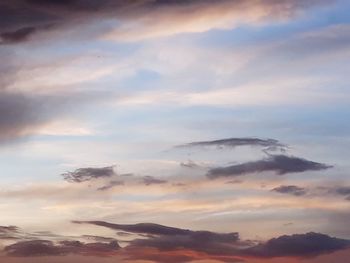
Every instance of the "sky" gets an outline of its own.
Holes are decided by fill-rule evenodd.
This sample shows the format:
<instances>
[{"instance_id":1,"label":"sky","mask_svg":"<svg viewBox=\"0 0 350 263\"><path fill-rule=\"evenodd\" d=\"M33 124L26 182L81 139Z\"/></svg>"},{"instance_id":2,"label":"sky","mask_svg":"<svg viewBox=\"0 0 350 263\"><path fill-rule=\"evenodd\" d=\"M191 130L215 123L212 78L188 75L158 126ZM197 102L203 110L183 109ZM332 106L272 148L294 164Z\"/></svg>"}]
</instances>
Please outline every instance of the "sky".
<instances>
[{"instance_id":1,"label":"sky","mask_svg":"<svg viewBox=\"0 0 350 263\"><path fill-rule=\"evenodd\" d=\"M78 0L2 0L0 4L0 242L0 261L6 263L132 263L297 263L346 263L350 255L350 165L348 159L350 155L350 21L349 0Z\"/></svg>"}]
</instances>

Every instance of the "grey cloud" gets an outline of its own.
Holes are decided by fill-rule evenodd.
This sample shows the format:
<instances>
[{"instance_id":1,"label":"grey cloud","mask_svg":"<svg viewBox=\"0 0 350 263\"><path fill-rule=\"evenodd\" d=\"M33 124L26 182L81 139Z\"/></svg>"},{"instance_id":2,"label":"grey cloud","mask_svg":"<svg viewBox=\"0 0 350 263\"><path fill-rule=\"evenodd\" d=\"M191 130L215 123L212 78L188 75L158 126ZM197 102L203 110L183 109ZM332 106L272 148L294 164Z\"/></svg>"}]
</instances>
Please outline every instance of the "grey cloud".
<instances>
[{"instance_id":1,"label":"grey cloud","mask_svg":"<svg viewBox=\"0 0 350 263\"><path fill-rule=\"evenodd\" d=\"M116 186L124 185L124 181L119 181L113 180L109 182L105 185L101 187L100 187L96 189L100 191L104 191L114 188Z\"/></svg>"},{"instance_id":2,"label":"grey cloud","mask_svg":"<svg viewBox=\"0 0 350 263\"><path fill-rule=\"evenodd\" d=\"M12 93L0 90L0 142L8 141L20 137L24 136L31 132L32 129L45 123L55 116L59 115L63 109L59 107L62 102L64 105L64 98L45 96L38 96L26 95L18 93Z\"/></svg>"},{"instance_id":3,"label":"grey cloud","mask_svg":"<svg viewBox=\"0 0 350 263\"><path fill-rule=\"evenodd\" d=\"M55 256L61 256L69 254L75 254L92 255L96 256L101 255L108 255L111 253L115 253L120 247L116 241L112 241L108 243L94 242L96 243L83 243L79 241L69 241L71 240L57 242L57 244L49 240L31 240L29 241L22 241L6 246L3 250L10 256L22 257Z\"/></svg>"},{"instance_id":4,"label":"grey cloud","mask_svg":"<svg viewBox=\"0 0 350 263\"><path fill-rule=\"evenodd\" d=\"M346 200L350 200L350 186L339 186L334 188L333 188L329 190L329 192L337 195L344 196Z\"/></svg>"},{"instance_id":5,"label":"grey cloud","mask_svg":"<svg viewBox=\"0 0 350 263\"><path fill-rule=\"evenodd\" d=\"M344 195L350 195L350 187L346 186L343 186L336 188L335 191L337 194Z\"/></svg>"},{"instance_id":6,"label":"grey cloud","mask_svg":"<svg viewBox=\"0 0 350 263\"><path fill-rule=\"evenodd\" d=\"M174 228L156 224L146 223L128 225L116 224L100 221L75 221L75 223L84 224L91 224L104 227L114 230L120 230L132 233L147 235L145 238L137 238L131 241L129 245L125 248L131 259L151 259L160 262L170 254L164 254L164 252L185 250L194 252L205 253L205 259L216 259L223 262L236 262L238 257L244 256L260 258L289 257L307 258L329 253L350 247L350 240L342 239L328 236L324 234L311 232L303 234L286 235L271 239L265 242L258 243L255 241L245 240L240 240L238 233L219 233L207 231L194 231L186 229ZM143 248L155 248L159 252L155 254L138 254L137 251L143 251ZM170 257L167 262L177 262L175 258ZM185 259L184 257L182 262L188 262L196 258Z\"/></svg>"},{"instance_id":7,"label":"grey cloud","mask_svg":"<svg viewBox=\"0 0 350 263\"><path fill-rule=\"evenodd\" d=\"M279 175L283 175L287 173L298 173L306 171L318 171L328 169L332 167L332 166L307 160L305 159L291 156L279 155L270 155L268 158L256 161L248 162L240 164L223 167L219 167L210 169L207 174L207 177L213 179L221 177L229 177L240 176L245 174L261 172L272 171Z\"/></svg>"},{"instance_id":8,"label":"grey cloud","mask_svg":"<svg viewBox=\"0 0 350 263\"><path fill-rule=\"evenodd\" d=\"M236 261L234 258L234 245L238 245L239 241L239 237L238 233L219 233L207 231L195 231L171 227L149 223L144 223L129 225L114 224L102 221L75 221L75 223L84 224L91 224L106 227L115 230L120 230L133 233L140 234L147 238L133 239L127 247L127 251L132 251L136 249L141 249L147 247L155 248L161 251L169 251L181 249L185 249L207 253L213 256L225 255L230 256L231 262ZM151 259L149 256L143 254L140 258L131 253L131 259ZM184 263L193 260L193 258L182 259ZM167 263L171 260L175 260L173 257L169 257ZM153 260L155 255L151 255Z\"/></svg>"},{"instance_id":9,"label":"grey cloud","mask_svg":"<svg viewBox=\"0 0 350 263\"><path fill-rule=\"evenodd\" d=\"M243 254L246 254L259 257L300 257L298 258L307 257L311 257L334 252L335 251L345 249L350 247L350 240L341 239L318 233L311 232L304 234L296 234L288 236L286 235L271 239L265 243L256 246L251 248L246 249Z\"/></svg>"},{"instance_id":10,"label":"grey cloud","mask_svg":"<svg viewBox=\"0 0 350 263\"><path fill-rule=\"evenodd\" d=\"M164 184L168 182L168 181L156 178L152 176L144 176L142 179L143 184L145 184L147 186L157 184Z\"/></svg>"},{"instance_id":11,"label":"grey cloud","mask_svg":"<svg viewBox=\"0 0 350 263\"><path fill-rule=\"evenodd\" d=\"M18 239L19 228L15 226L0 226L0 239Z\"/></svg>"},{"instance_id":12,"label":"grey cloud","mask_svg":"<svg viewBox=\"0 0 350 263\"><path fill-rule=\"evenodd\" d=\"M24 41L28 39L30 35L34 34L37 29L34 27L24 27L11 32L4 32L0 34L0 38L2 41L2 43L13 43L20 42Z\"/></svg>"},{"instance_id":13,"label":"grey cloud","mask_svg":"<svg viewBox=\"0 0 350 263\"><path fill-rule=\"evenodd\" d=\"M296 0L286 0L278 1L268 0L261 3L257 3L246 0L231 1L227 0L211 1L200 1L196 0L186 1L155 1L141 0L133 1L111 0L89 1L91 0L51 0L47 1L41 0L14 0L10 1L3 1L0 6L0 21L1 35L5 34L3 42L12 43L24 41L38 31L72 28L82 24L87 24L98 19L109 18L116 18L120 20L126 20L137 21L141 24L145 24L146 30L154 32L160 29L153 24L166 24L170 23L170 26L176 23L181 25L186 21L191 21L196 19L196 15L202 18L206 14L211 15L221 9L226 12L243 9L247 12L254 14L255 5L257 5L268 13L264 16L257 14L259 20L264 20L268 16L275 19L294 16L301 10L312 7L325 4L327 1L312 0L302 4ZM137 38L138 31L131 32L129 27L129 34L132 34L131 38ZM238 19L249 22L251 19L239 17ZM126 37L124 30L120 30L119 34ZM152 36L152 33L147 33L145 37ZM216 27L215 22L211 27ZM183 19L179 20L178 15Z\"/></svg>"},{"instance_id":14,"label":"grey cloud","mask_svg":"<svg viewBox=\"0 0 350 263\"><path fill-rule=\"evenodd\" d=\"M80 93L67 93L59 95L58 94L54 95L26 94L17 92L10 92L0 87L0 143L12 142L36 134L40 128L54 120L63 119L69 114L70 117L74 116L78 107L84 108L94 101L95 103L99 98L96 94Z\"/></svg>"},{"instance_id":15,"label":"grey cloud","mask_svg":"<svg viewBox=\"0 0 350 263\"><path fill-rule=\"evenodd\" d=\"M120 230L133 233L139 233L157 235L177 235L186 234L190 232L190 230L186 230L178 228L170 227L157 224L150 223L130 224L115 224L102 221L73 221L73 223L82 224L90 224L104 227L116 230Z\"/></svg>"},{"instance_id":16,"label":"grey cloud","mask_svg":"<svg viewBox=\"0 0 350 263\"><path fill-rule=\"evenodd\" d=\"M275 188L270 191L272 191L284 194L288 194L296 196L301 196L306 194L307 192L308 191L304 188L293 185L282 185L280 186Z\"/></svg>"},{"instance_id":17,"label":"grey cloud","mask_svg":"<svg viewBox=\"0 0 350 263\"><path fill-rule=\"evenodd\" d=\"M62 174L63 178L67 181L73 183L79 183L101 178L110 178L116 175L113 168L115 166L106 166L108 167L96 168L90 168L92 167L84 168L79 168L72 172L67 172Z\"/></svg>"},{"instance_id":18,"label":"grey cloud","mask_svg":"<svg viewBox=\"0 0 350 263\"><path fill-rule=\"evenodd\" d=\"M220 148L229 147L227 148L232 148L240 146L256 146L272 148L286 148L287 146L281 143L277 140L271 139L266 139L252 138L246 137L248 138L232 138L216 140L208 141L203 141L193 142L181 145L175 146L175 148L201 147L210 147L212 146Z\"/></svg>"}]
</instances>

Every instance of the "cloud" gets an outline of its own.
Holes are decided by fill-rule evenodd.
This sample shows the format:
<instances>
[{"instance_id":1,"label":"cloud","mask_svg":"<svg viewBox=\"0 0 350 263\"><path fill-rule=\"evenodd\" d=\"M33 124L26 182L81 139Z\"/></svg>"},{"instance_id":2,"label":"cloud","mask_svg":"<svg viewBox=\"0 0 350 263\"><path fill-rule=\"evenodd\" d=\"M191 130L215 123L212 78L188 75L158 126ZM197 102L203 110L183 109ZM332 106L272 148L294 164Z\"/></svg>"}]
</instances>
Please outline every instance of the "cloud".
<instances>
[{"instance_id":1,"label":"cloud","mask_svg":"<svg viewBox=\"0 0 350 263\"><path fill-rule=\"evenodd\" d=\"M34 0L15 0L2 3L0 7L0 34L2 43L16 43L24 41L38 33L48 31L68 31L81 25L85 25L105 19L115 23L111 26L105 26L93 34L104 34L106 38L122 41L134 41L157 37L168 36L181 33L207 31L215 28L220 29L233 28L243 23L252 24L257 24L273 20L284 20L296 15L302 10L326 4L330 1L313 0L303 4L296 0L288 0L276 1L270 0L259 2L248 0L231 1L227 0L211 1L199 1L195 0L185 1L156 1L140 0L136 1L106 0L99 1L77 0L50 1Z\"/></svg>"},{"instance_id":2,"label":"cloud","mask_svg":"<svg viewBox=\"0 0 350 263\"><path fill-rule=\"evenodd\" d=\"M142 179L143 184L145 184L147 186L157 184L164 184L168 182L168 181L156 178L152 176L144 176Z\"/></svg>"},{"instance_id":3,"label":"cloud","mask_svg":"<svg viewBox=\"0 0 350 263\"><path fill-rule=\"evenodd\" d=\"M49 96L36 96L25 94L9 92L0 90L0 142L10 141L33 133L36 128L50 121L52 118L57 117L63 113L65 109L71 102L66 102L66 98L59 96L55 97Z\"/></svg>"},{"instance_id":4,"label":"cloud","mask_svg":"<svg viewBox=\"0 0 350 263\"><path fill-rule=\"evenodd\" d=\"M182 167L194 169L199 168L203 167L202 166L195 162L191 160L186 161L188 162L181 162L180 165Z\"/></svg>"},{"instance_id":5,"label":"cloud","mask_svg":"<svg viewBox=\"0 0 350 263\"><path fill-rule=\"evenodd\" d=\"M84 224L91 224L106 227L115 230L120 230L132 233L143 234L143 238L138 238L132 240L125 250L131 259L149 259L154 260L157 262L164 262L166 256L168 262L175 262L181 258L182 258L182 262L188 262L197 258L184 253L171 256L165 253L170 251L183 250L206 253L215 256L223 255L230 256L231 262L236 262L235 255L232 254L231 250L235 251L233 245L238 244L239 240L239 236L237 232L231 233L219 233L207 231L194 231L190 230L165 226L157 224L147 223L134 224L130 225L114 224L102 221L75 221L75 223ZM156 253L145 253L145 248L154 248ZM155 254L159 255L158 259L155 255ZM207 260L211 256L205 257ZM148 238L144 238L145 234Z\"/></svg>"},{"instance_id":6,"label":"cloud","mask_svg":"<svg viewBox=\"0 0 350 263\"><path fill-rule=\"evenodd\" d=\"M232 138L215 140L207 141L203 141L193 142L181 145L175 146L175 148L180 148L201 147L211 147L213 146L219 148L232 148L240 146L256 146L272 148L284 148L287 146L277 141L279 140L272 139L268 139L250 138L246 137L248 138Z\"/></svg>"},{"instance_id":7,"label":"cloud","mask_svg":"<svg viewBox=\"0 0 350 263\"><path fill-rule=\"evenodd\" d=\"M63 178L67 181L73 183L79 183L101 178L109 178L117 175L115 174L113 167L115 166L106 166L108 167L96 168L90 168L92 167L84 168L79 168L72 172L67 172L62 174Z\"/></svg>"},{"instance_id":8,"label":"cloud","mask_svg":"<svg viewBox=\"0 0 350 263\"><path fill-rule=\"evenodd\" d=\"M69 254L78 254L99 256L104 256L109 255L117 251L120 247L116 240L109 243L103 243L99 242L91 243L83 243L79 241L61 241L56 244L49 240L31 240L29 241L22 241L6 246L3 250L10 256L22 257L55 256L61 256Z\"/></svg>"},{"instance_id":9,"label":"cloud","mask_svg":"<svg viewBox=\"0 0 350 263\"><path fill-rule=\"evenodd\" d=\"M240 176L245 174L272 171L279 175L283 175L287 173L298 173L306 171L316 171L328 169L332 167L332 166L324 164L311 161L301 158L291 156L281 155L270 155L268 158L261 160L223 167L219 167L210 169L207 174L207 177L213 179L221 177L227 177Z\"/></svg>"},{"instance_id":10,"label":"cloud","mask_svg":"<svg viewBox=\"0 0 350 263\"><path fill-rule=\"evenodd\" d=\"M348 186L340 186L333 188L328 191L330 192L337 195L344 196L345 196L346 200L350 200L350 187Z\"/></svg>"},{"instance_id":11,"label":"cloud","mask_svg":"<svg viewBox=\"0 0 350 263\"><path fill-rule=\"evenodd\" d=\"M272 191L284 194L290 194L296 196L301 196L306 194L307 192L308 191L304 188L293 185L281 185L281 186L274 188L270 191Z\"/></svg>"},{"instance_id":12,"label":"cloud","mask_svg":"<svg viewBox=\"0 0 350 263\"><path fill-rule=\"evenodd\" d=\"M114 256L120 256L126 260L150 260L154 262L190 262L196 260L216 260L220 262L240 262L253 257L257 259L261 258L288 257L307 258L342 250L350 247L350 240L331 237L327 235L313 232L304 234L285 235L262 242L247 240L240 240L238 232L226 233L221 233L209 231L184 229L151 223L127 224L116 224L103 221L72 221L77 224L87 224L105 227L114 231L119 231L115 234L119 236L121 232L130 239L125 247L120 247L116 239L109 237L90 235L85 235L78 237L70 237L55 235L46 231L39 231L20 238L13 243L5 246L3 250L7 256L28 258L46 256L65 256L70 254L99 257ZM15 232L19 231L17 227L1 227L0 232L2 229ZM91 240L95 242L83 242L78 239Z\"/></svg>"},{"instance_id":13,"label":"cloud","mask_svg":"<svg viewBox=\"0 0 350 263\"><path fill-rule=\"evenodd\" d=\"M105 185L101 187L97 188L97 190L101 191L105 191L111 189L116 186L124 185L124 181L119 181L113 180L109 182Z\"/></svg>"},{"instance_id":14,"label":"cloud","mask_svg":"<svg viewBox=\"0 0 350 263\"><path fill-rule=\"evenodd\" d=\"M73 221L73 223L82 224L90 224L104 227L116 230L120 230L133 233L139 233L155 235L173 235L186 234L190 232L190 230L186 230L178 228L170 227L157 224L150 223L130 224L115 224L102 221Z\"/></svg>"},{"instance_id":15,"label":"cloud","mask_svg":"<svg viewBox=\"0 0 350 263\"><path fill-rule=\"evenodd\" d=\"M350 195L350 187L346 186L342 186L340 187L339 187L335 189L336 193L340 194L341 195Z\"/></svg>"},{"instance_id":16,"label":"cloud","mask_svg":"<svg viewBox=\"0 0 350 263\"><path fill-rule=\"evenodd\" d=\"M128 225L118 224L114 224L102 221L75 221L75 223L84 224L91 224L106 227L113 230L120 230L132 233L143 234L143 238L137 238L131 241L129 245L125 247L125 253L132 259L152 260L156 262L177 262L182 257L181 262L188 262L192 260L208 259L217 260L221 262L235 262L243 259L252 257L259 258L292 257L304 258L317 256L348 248L350 247L350 240L340 239L323 234L310 232L305 234L286 235L271 239L265 242L259 242L247 240L240 240L238 233L219 233L207 231L194 231L186 229L175 228L156 224L146 223Z\"/></svg>"},{"instance_id":17,"label":"cloud","mask_svg":"<svg viewBox=\"0 0 350 263\"><path fill-rule=\"evenodd\" d=\"M15 226L0 226L0 239L17 239L18 237L19 228Z\"/></svg>"},{"instance_id":18,"label":"cloud","mask_svg":"<svg viewBox=\"0 0 350 263\"><path fill-rule=\"evenodd\" d=\"M31 34L32 35L36 30L36 28L34 27L26 27L22 28L12 32L4 32L0 34L0 39L2 39L2 43L12 43L21 42L27 40Z\"/></svg>"},{"instance_id":19,"label":"cloud","mask_svg":"<svg viewBox=\"0 0 350 263\"><path fill-rule=\"evenodd\" d=\"M256 246L251 248L246 249L244 253L251 256L260 257L300 257L298 258L316 256L333 252L339 250L345 249L350 247L350 241L333 237L323 234L310 232L305 234L296 234L288 236L286 235L271 239L265 243Z\"/></svg>"}]
</instances>

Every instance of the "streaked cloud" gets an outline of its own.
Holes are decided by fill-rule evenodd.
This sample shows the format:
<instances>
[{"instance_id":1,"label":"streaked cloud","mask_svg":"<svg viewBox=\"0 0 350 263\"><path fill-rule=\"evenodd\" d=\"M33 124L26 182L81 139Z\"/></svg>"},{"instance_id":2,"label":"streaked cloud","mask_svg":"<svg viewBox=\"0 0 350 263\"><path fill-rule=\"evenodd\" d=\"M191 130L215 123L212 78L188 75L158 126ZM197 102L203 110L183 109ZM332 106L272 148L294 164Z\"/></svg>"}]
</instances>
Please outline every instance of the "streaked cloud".
<instances>
[{"instance_id":1,"label":"streaked cloud","mask_svg":"<svg viewBox=\"0 0 350 263\"><path fill-rule=\"evenodd\" d=\"M302 11L312 7L324 6L328 1L315 0L302 4L294 0L270 1L259 2L248 0L231 1L221 0L214 3L209 1L187 1L183 2L163 1L114 1L106 0L97 2L85 1L66 1L62 2L52 1L45 2L41 1L31 1L17 0L2 5L0 11L2 15L0 19L2 43L16 43L24 41L34 36L36 32L44 33L48 31L67 30L67 28L76 28L80 25L95 22L103 18L107 20L119 20L123 22L121 25L115 21L113 29L101 27L105 38L121 41L134 41L183 33L207 31L211 29L223 29L232 28L244 24L259 24L273 20L282 21L297 15Z\"/></svg>"},{"instance_id":2,"label":"streaked cloud","mask_svg":"<svg viewBox=\"0 0 350 263\"><path fill-rule=\"evenodd\" d=\"M307 190L305 188L296 186L294 185L281 185L281 186L274 188L270 191L272 191L284 194L289 194L297 196L301 196L306 194L307 192Z\"/></svg>"},{"instance_id":3,"label":"streaked cloud","mask_svg":"<svg viewBox=\"0 0 350 263\"><path fill-rule=\"evenodd\" d=\"M143 184L147 186L157 184L164 184L168 182L165 180L156 178L152 176L144 176L142 179Z\"/></svg>"},{"instance_id":4,"label":"streaked cloud","mask_svg":"<svg viewBox=\"0 0 350 263\"><path fill-rule=\"evenodd\" d=\"M262 160L249 162L240 164L223 167L218 167L210 169L207 174L208 178L213 179L221 177L229 177L238 176L251 173L263 172L270 171L274 172L278 175L283 175L289 173L298 173L308 171L318 171L327 169L332 168L332 166L324 164L311 161L301 158L291 156L281 155L271 155L267 158Z\"/></svg>"},{"instance_id":5,"label":"streaked cloud","mask_svg":"<svg viewBox=\"0 0 350 263\"><path fill-rule=\"evenodd\" d=\"M250 138L230 138L226 139L222 139L209 141L205 141L191 142L186 144L175 146L175 148L181 148L202 147L215 147L222 148L226 147L228 148L232 148L240 146L254 146L267 147L268 149L277 148L286 148L286 145L285 145L274 139L270 139Z\"/></svg>"}]
</instances>

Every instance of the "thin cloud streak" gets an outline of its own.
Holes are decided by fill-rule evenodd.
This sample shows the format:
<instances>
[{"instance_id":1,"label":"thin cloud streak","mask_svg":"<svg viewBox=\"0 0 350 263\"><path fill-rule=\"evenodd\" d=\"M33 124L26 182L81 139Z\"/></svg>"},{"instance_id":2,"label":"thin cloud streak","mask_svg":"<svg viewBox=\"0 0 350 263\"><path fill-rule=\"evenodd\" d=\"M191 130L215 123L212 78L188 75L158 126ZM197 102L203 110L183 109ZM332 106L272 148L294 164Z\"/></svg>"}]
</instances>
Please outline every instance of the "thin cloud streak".
<instances>
[{"instance_id":1,"label":"thin cloud streak","mask_svg":"<svg viewBox=\"0 0 350 263\"><path fill-rule=\"evenodd\" d=\"M289 173L298 173L308 171L316 171L325 170L333 167L333 166L315 162L311 161L301 158L291 156L279 155L271 155L267 158L262 160L249 162L244 163L240 164L223 167L218 167L210 169L207 174L207 178L214 179L222 177L232 177L239 176L251 173L255 173L266 172L270 171L274 172L278 175L283 175Z\"/></svg>"}]
</instances>

